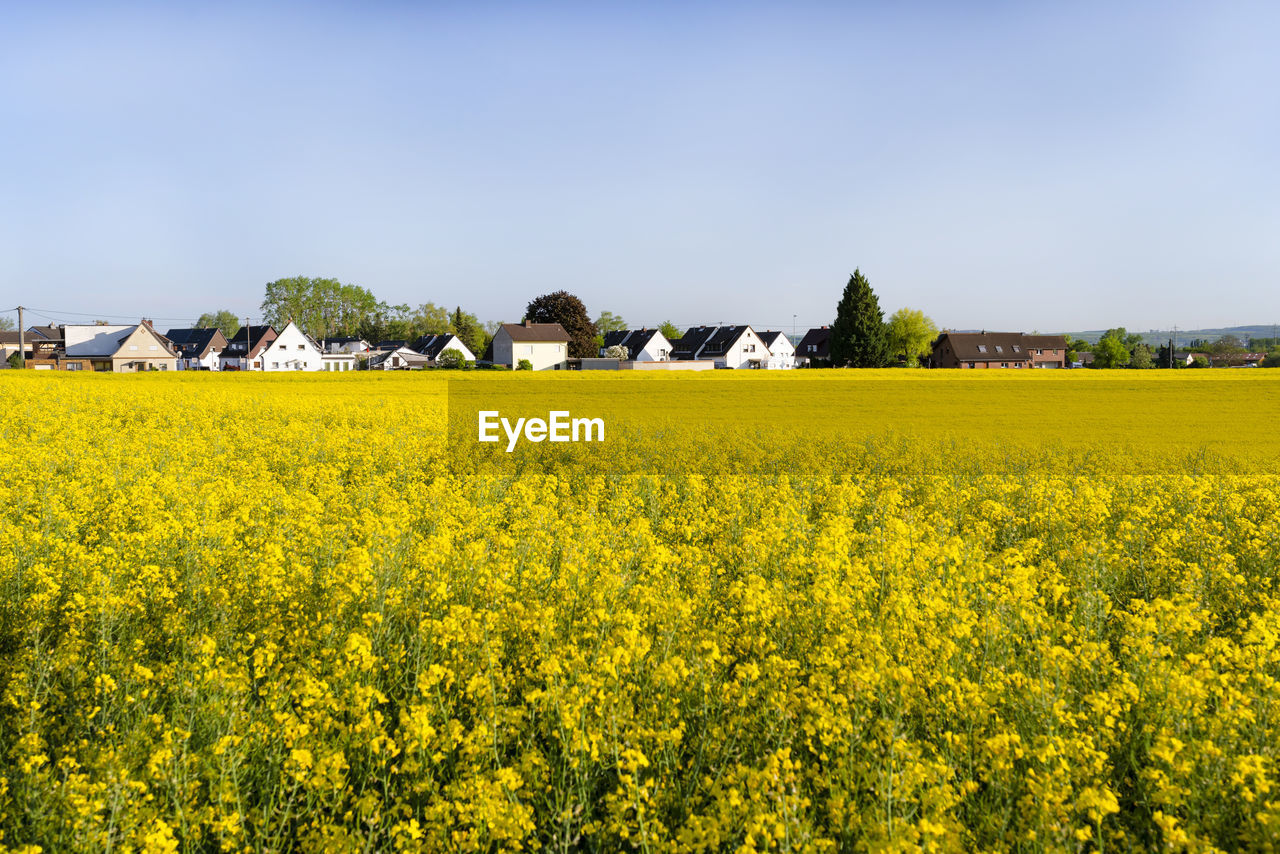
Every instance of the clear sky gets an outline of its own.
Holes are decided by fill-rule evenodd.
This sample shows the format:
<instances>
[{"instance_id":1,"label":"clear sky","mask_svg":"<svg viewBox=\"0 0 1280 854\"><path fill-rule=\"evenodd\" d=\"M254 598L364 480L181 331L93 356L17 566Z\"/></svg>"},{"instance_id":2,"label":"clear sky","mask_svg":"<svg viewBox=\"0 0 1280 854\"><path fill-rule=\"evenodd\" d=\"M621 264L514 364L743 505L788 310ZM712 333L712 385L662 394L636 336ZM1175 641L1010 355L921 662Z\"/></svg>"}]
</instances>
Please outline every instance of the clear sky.
<instances>
[{"instance_id":1,"label":"clear sky","mask_svg":"<svg viewBox=\"0 0 1280 854\"><path fill-rule=\"evenodd\" d=\"M232 2L129 4L5 3L0 23L0 309L20 302L46 310L177 321L222 308L256 316L266 281L293 275L330 276L367 287L387 302L459 304L486 320L518 320L529 298L561 287L636 324L743 322L774 328L829 323L845 281L856 266L868 276L887 314L904 305L923 309L943 327L1054 331L1126 326L1135 329L1271 323L1280 315L1280 5L1273 2L895 3L497 3L240 4Z\"/></svg>"}]
</instances>

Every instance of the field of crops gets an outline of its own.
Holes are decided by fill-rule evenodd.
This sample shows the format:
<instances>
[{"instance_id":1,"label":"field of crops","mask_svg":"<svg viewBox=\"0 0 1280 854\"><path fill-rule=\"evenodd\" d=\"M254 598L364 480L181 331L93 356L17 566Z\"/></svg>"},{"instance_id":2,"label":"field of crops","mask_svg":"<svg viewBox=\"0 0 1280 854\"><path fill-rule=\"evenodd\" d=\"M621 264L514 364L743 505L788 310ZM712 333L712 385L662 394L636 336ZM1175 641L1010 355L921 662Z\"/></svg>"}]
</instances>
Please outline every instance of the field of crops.
<instances>
[{"instance_id":1,"label":"field of crops","mask_svg":"<svg viewBox=\"0 0 1280 854\"><path fill-rule=\"evenodd\" d=\"M1071 372L1004 377L909 371L658 377L585 375L81 376L4 372L0 386L0 846L22 851L739 850L1274 850L1280 837L1280 430L1280 371ZM501 410L561 408L607 415L607 442L491 454L465 439L471 412L490 403Z\"/></svg>"}]
</instances>

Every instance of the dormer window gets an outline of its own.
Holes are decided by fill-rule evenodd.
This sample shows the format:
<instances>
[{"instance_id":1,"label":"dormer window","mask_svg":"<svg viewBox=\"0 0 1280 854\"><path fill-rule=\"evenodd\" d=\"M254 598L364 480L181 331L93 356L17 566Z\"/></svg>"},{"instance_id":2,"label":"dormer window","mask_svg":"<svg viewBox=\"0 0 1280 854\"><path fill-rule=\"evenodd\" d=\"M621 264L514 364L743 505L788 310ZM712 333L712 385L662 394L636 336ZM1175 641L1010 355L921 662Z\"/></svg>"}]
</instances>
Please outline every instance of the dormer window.
<instances>
[{"instance_id":1,"label":"dormer window","mask_svg":"<svg viewBox=\"0 0 1280 854\"><path fill-rule=\"evenodd\" d=\"M987 349L986 345L978 345L978 351L981 353L986 353Z\"/></svg>"},{"instance_id":2,"label":"dormer window","mask_svg":"<svg viewBox=\"0 0 1280 854\"><path fill-rule=\"evenodd\" d=\"M1014 353L1020 353L1021 349L1019 345L1014 345L1013 344L1012 349Z\"/></svg>"},{"instance_id":3,"label":"dormer window","mask_svg":"<svg viewBox=\"0 0 1280 854\"><path fill-rule=\"evenodd\" d=\"M1001 345L996 345L994 350L998 353L1003 353L1003 349Z\"/></svg>"}]
</instances>

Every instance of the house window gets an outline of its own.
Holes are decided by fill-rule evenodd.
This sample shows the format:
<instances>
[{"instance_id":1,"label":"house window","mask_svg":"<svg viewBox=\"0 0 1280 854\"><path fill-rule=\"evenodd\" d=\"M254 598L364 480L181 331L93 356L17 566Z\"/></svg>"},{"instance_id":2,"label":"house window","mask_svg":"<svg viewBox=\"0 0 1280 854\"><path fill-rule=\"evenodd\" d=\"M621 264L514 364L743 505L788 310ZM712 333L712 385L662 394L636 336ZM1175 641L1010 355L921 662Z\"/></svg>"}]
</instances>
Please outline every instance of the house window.
<instances>
[{"instance_id":1,"label":"house window","mask_svg":"<svg viewBox=\"0 0 1280 854\"><path fill-rule=\"evenodd\" d=\"M520 353L527 355L531 355L533 352L533 345L529 344L521 345Z\"/></svg>"},{"instance_id":2,"label":"house window","mask_svg":"<svg viewBox=\"0 0 1280 854\"><path fill-rule=\"evenodd\" d=\"M1002 353L1003 349L1001 345L996 345L994 350L998 353Z\"/></svg>"},{"instance_id":3,"label":"house window","mask_svg":"<svg viewBox=\"0 0 1280 854\"><path fill-rule=\"evenodd\" d=\"M1019 345L1014 345L1013 344L1012 349L1014 353L1020 353L1021 349Z\"/></svg>"},{"instance_id":4,"label":"house window","mask_svg":"<svg viewBox=\"0 0 1280 854\"><path fill-rule=\"evenodd\" d=\"M1002 368L1008 368L1008 363L1006 362L1002 362L1001 365Z\"/></svg>"},{"instance_id":5,"label":"house window","mask_svg":"<svg viewBox=\"0 0 1280 854\"><path fill-rule=\"evenodd\" d=\"M148 346L148 350L150 351L154 351L158 350L158 345L154 344L152 344Z\"/></svg>"},{"instance_id":6,"label":"house window","mask_svg":"<svg viewBox=\"0 0 1280 854\"><path fill-rule=\"evenodd\" d=\"M302 350L306 349L304 344L300 344L296 346L298 350Z\"/></svg>"},{"instance_id":7,"label":"house window","mask_svg":"<svg viewBox=\"0 0 1280 854\"><path fill-rule=\"evenodd\" d=\"M251 364L256 368L260 368L262 364L260 360L256 360Z\"/></svg>"},{"instance_id":8,"label":"house window","mask_svg":"<svg viewBox=\"0 0 1280 854\"><path fill-rule=\"evenodd\" d=\"M71 371L79 371L82 369L82 365L79 363L67 363L65 369Z\"/></svg>"},{"instance_id":9,"label":"house window","mask_svg":"<svg viewBox=\"0 0 1280 854\"><path fill-rule=\"evenodd\" d=\"M137 351L139 346L135 345L129 345L129 351Z\"/></svg>"},{"instance_id":10,"label":"house window","mask_svg":"<svg viewBox=\"0 0 1280 854\"><path fill-rule=\"evenodd\" d=\"M978 351L981 353L986 353L987 349L986 345L978 345Z\"/></svg>"},{"instance_id":11,"label":"house window","mask_svg":"<svg viewBox=\"0 0 1280 854\"><path fill-rule=\"evenodd\" d=\"M278 368L280 363L272 361L272 367L274 368Z\"/></svg>"},{"instance_id":12,"label":"house window","mask_svg":"<svg viewBox=\"0 0 1280 854\"><path fill-rule=\"evenodd\" d=\"M967 363L968 369L972 369L976 368L976 363L971 361Z\"/></svg>"},{"instance_id":13,"label":"house window","mask_svg":"<svg viewBox=\"0 0 1280 854\"><path fill-rule=\"evenodd\" d=\"M284 344L279 344L277 348L282 350L286 349L286 345Z\"/></svg>"},{"instance_id":14,"label":"house window","mask_svg":"<svg viewBox=\"0 0 1280 854\"><path fill-rule=\"evenodd\" d=\"M1041 349L1037 349L1036 351L1036 355L1043 355L1043 350Z\"/></svg>"}]
</instances>

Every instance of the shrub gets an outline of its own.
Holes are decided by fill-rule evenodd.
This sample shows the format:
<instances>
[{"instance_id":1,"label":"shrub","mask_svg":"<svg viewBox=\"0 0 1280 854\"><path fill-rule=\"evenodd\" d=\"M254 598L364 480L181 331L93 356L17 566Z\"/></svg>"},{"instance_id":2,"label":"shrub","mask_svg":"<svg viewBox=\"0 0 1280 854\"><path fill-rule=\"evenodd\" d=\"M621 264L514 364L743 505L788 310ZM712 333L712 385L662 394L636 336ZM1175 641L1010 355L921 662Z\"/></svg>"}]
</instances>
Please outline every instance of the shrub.
<instances>
[{"instance_id":1,"label":"shrub","mask_svg":"<svg viewBox=\"0 0 1280 854\"><path fill-rule=\"evenodd\" d=\"M437 358L436 363L437 367L443 369L456 370L465 368L469 364L462 352L456 349L451 348L443 351Z\"/></svg>"},{"instance_id":2,"label":"shrub","mask_svg":"<svg viewBox=\"0 0 1280 854\"><path fill-rule=\"evenodd\" d=\"M520 359L517 366L516 370L527 371L534 370L531 361L527 359Z\"/></svg>"}]
</instances>

